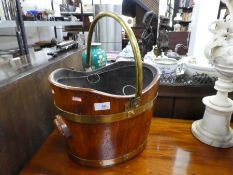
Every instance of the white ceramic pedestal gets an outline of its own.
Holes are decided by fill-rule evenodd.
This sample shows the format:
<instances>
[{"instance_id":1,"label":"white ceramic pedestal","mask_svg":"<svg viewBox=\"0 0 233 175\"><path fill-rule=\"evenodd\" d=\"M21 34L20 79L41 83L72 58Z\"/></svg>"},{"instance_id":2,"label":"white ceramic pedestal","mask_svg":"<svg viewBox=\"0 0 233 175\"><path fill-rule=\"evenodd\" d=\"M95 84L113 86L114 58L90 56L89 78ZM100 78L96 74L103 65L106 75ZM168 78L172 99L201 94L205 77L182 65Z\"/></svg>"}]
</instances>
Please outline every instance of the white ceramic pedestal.
<instances>
[{"instance_id":1,"label":"white ceramic pedestal","mask_svg":"<svg viewBox=\"0 0 233 175\"><path fill-rule=\"evenodd\" d=\"M232 100L228 98L228 92L229 92L233 91L233 83L229 80L225 80L220 78L216 81L215 85L215 89L218 90L217 94L213 96L204 97L203 100L202 100L206 107L203 119L196 121L192 124L192 132L195 137L201 141L209 145L216 147L225 148L232 147L233 145L233 131L230 127L230 123L231 117L233 110L233 102Z\"/></svg>"},{"instance_id":2,"label":"white ceramic pedestal","mask_svg":"<svg viewBox=\"0 0 233 175\"><path fill-rule=\"evenodd\" d=\"M228 98L228 93L233 91L233 0L220 0L225 3L230 13L230 20L217 20L209 25L209 31L214 34L214 35L210 42L205 49L205 55L213 65L218 75L218 79L215 83L215 89L217 90L217 94L213 96L204 97L202 100L206 107L203 119L196 121L192 124L192 132L195 137L201 141L207 144L215 147L226 148L233 146L233 131L230 127L230 122L233 111L233 101Z\"/></svg>"}]
</instances>

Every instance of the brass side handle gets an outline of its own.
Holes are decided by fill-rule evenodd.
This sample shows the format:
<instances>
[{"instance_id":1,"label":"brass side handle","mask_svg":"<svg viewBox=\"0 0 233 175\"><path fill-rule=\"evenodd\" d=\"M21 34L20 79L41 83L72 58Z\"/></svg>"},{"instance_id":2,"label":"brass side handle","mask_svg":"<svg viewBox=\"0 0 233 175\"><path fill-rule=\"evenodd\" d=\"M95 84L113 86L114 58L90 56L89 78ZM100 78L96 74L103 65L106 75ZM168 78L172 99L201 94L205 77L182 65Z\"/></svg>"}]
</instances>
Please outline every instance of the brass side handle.
<instances>
[{"instance_id":1,"label":"brass side handle","mask_svg":"<svg viewBox=\"0 0 233 175\"><path fill-rule=\"evenodd\" d=\"M135 93L136 98L137 98L141 97L142 93L143 84L143 80L142 63L140 51L138 46L136 38L132 30L124 21L118 14L111 12L101 12L96 16L91 24L88 35L87 50L87 54L86 65L88 65L87 69L89 69L91 66L90 52L91 44L94 28L96 25L99 19L103 18L104 17L110 17L116 20L124 29L128 36L134 55L134 57L136 65L136 95Z\"/></svg>"},{"instance_id":2,"label":"brass side handle","mask_svg":"<svg viewBox=\"0 0 233 175\"><path fill-rule=\"evenodd\" d=\"M66 138L72 137L71 136L71 135L68 127L61 116L60 115L56 115L56 119L55 117L54 122L58 129L61 134L62 135Z\"/></svg>"}]
</instances>

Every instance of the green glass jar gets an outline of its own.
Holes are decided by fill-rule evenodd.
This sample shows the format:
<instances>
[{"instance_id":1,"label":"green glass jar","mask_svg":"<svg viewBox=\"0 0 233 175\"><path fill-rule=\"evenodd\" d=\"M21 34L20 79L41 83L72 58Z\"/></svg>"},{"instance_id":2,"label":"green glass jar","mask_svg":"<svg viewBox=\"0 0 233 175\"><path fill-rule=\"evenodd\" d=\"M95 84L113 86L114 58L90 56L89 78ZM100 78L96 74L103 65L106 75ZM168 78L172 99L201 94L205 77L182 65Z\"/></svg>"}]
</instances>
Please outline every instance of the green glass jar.
<instances>
[{"instance_id":1,"label":"green glass jar","mask_svg":"<svg viewBox=\"0 0 233 175\"><path fill-rule=\"evenodd\" d=\"M90 54L91 58L91 66L92 70L98 69L103 67L106 66L107 60L107 56L104 50L100 48L101 44L102 43L92 43L91 46ZM87 67L86 63L86 59L87 55L85 50L82 54L82 64L85 69Z\"/></svg>"}]
</instances>

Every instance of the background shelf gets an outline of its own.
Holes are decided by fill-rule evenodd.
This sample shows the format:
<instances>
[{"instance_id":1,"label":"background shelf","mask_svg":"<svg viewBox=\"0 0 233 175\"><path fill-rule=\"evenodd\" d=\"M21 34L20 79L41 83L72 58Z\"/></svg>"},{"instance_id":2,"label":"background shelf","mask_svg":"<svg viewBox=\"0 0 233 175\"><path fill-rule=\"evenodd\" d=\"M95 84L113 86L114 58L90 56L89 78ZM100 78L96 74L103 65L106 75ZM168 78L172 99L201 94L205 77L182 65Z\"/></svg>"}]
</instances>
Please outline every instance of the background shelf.
<instances>
[{"instance_id":1,"label":"background shelf","mask_svg":"<svg viewBox=\"0 0 233 175\"><path fill-rule=\"evenodd\" d=\"M25 28L26 27L43 27L60 26L76 26L74 25L82 26L83 22L77 21L79 22L63 21L24 21ZM0 21L0 28L7 28L16 27L16 22L14 21Z\"/></svg>"}]
</instances>

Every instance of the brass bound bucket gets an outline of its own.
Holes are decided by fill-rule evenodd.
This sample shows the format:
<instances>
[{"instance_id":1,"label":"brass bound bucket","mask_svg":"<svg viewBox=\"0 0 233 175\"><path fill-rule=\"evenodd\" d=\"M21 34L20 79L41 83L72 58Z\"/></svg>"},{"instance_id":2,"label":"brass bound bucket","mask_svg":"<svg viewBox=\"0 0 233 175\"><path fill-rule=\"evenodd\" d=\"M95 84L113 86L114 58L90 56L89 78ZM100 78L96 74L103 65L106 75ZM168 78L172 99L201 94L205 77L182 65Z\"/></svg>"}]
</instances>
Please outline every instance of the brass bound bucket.
<instances>
[{"instance_id":1,"label":"brass bound bucket","mask_svg":"<svg viewBox=\"0 0 233 175\"><path fill-rule=\"evenodd\" d=\"M50 82L54 98L55 104L59 111L59 115L56 116L55 123L61 133L66 139L68 154L72 159L83 165L94 167L102 167L114 165L125 161L133 157L142 152L145 147L150 126L153 109L153 103L157 95L159 84L159 75L157 69L149 65L142 63L140 54L136 39L130 27L128 27L118 15L110 12L103 12L96 16L90 28L89 32L87 50L87 65L91 66L90 59L90 49L92 36L94 27L99 19L105 16L112 17L120 23L128 34L135 57L135 62L118 62L98 70L85 72L81 72L67 69L59 69L52 72L49 77Z\"/></svg>"}]
</instances>

